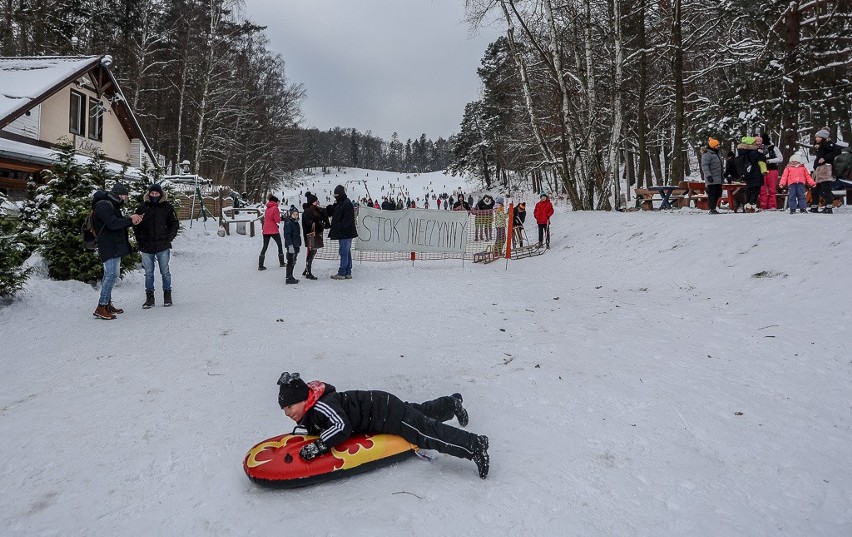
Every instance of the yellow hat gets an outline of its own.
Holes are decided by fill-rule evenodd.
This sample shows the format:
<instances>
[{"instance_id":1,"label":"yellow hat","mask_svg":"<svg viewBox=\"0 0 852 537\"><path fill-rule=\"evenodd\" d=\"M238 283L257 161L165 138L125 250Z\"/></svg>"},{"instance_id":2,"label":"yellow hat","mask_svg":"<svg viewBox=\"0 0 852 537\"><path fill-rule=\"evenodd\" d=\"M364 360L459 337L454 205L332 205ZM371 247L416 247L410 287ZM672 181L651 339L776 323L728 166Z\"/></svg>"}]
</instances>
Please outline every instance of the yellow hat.
<instances>
[{"instance_id":1,"label":"yellow hat","mask_svg":"<svg viewBox=\"0 0 852 537\"><path fill-rule=\"evenodd\" d=\"M711 149L715 149L719 148L720 144L720 142L716 139L712 137L708 137L708 145Z\"/></svg>"}]
</instances>

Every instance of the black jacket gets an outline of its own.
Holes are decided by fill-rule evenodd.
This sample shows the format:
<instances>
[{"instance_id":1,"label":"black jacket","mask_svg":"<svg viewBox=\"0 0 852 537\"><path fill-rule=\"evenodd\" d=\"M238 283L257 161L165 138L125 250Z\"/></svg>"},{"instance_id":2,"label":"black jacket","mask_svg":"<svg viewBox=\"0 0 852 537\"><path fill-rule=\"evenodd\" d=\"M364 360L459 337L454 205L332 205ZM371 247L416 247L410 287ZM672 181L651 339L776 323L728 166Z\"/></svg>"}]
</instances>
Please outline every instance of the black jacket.
<instances>
[{"instance_id":1,"label":"black jacket","mask_svg":"<svg viewBox=\"0 0 852 537\"><path fill-rule=\"evenodd\" d=\"M102 192L97 192L94 197L94 214L93 225L98 234L98 253L101 261L124 256L130 254L132 250L129 241L128 230L132 225L131 219L122 215L119 203L111 197Z\"/></svg>"},{"instance_id":2,"label":"black jacket","mask_svg":"<svg viewBox=\"0 0 852 537\"><path fill-rule=\"evenodd\" d=\"M356 238L358 235L355 220L354 207L351 201L344 194L339 197L333 205L328 209L331 216L331 226L329 235L329 239L335 240Z\"/></svg>"},{"instance_id":3,"label":"black jacket","mask_svg":"<svg viewBox=\"0 0 852 537\"><path fill-rule=\"evenodd\" d=\"M135 234L140 251L151 254L172 248L172 242L178 233L179 223L172 205L166 199L165 192L158 203L152 203L146 193L144 203L137 208L135 213L144 216L142 221L134 227Z\"/></svg>"},{"instance_id":4,"label":"black jacket","mask_svg":"<svg viewBox=\"0 0 852 537\"><path fill-rule=\"evenodd\" d=\"M305 203L303 206L302 220L301 221L305 244L309 243L307 237L309 233L314 232L321 236L324 230L328 225L328 216L323 208L310 204Z\"/></svg>"},{"instance_id":5,"label":"black jacket","mask_svg":"<svg viewBox=\"0 0 852 537\"><path fill-rule=\"evenodd\" d=\"M397 404L398 399L385 392L379 391L364 391L360 390L337 392L334 386L326 383L323 395L307 411L298 425L307 429L310 434L317 435L329 449L348 439L354 433L384 433L395 429L404 417L404 406Z\"/></svg>"},{"instance_id":6,"label":"black jacket","mask_svg":"<svg viewBox=\"0 0 852 537\"><path fill-rule=\"evenodd\" d=\"M832 164L835 158L840 155L842 148L828 140L826 140L822 143L815 145L815 149L814 170L823 164ZM820 159L824 159L824 163L819 163Z\"/></svg>"},{"instance_id":7,"label":"black jacket","mask_svg":"<svg viewBox=\"0 0 852 537\"><path fill-rule=\"evenodd\" d=\"M525 210L521 211L515 208L513 222L513 226L518 227L523 227L524 221L525 223L526 212Z\"/></svg>"},{"instance_id":8,"label":"black jacket","mask_svg":"<svg viewBox=\"0 0 852 537\"><path fill-rule=\"evenodd\" d=\"M482 211L489 210L493 210L495 206L494 199L490 197L485 197L479 201L476 206L476 209Z\"/></svg>"},{"instance_id":9,"label":"black jacket","mask_svg":"<svg viewBox=\"0 0 852 537\"><path fill-rule=\"evenodd\" d=\"M293 246L296 250L303 244L299 232L299 223L288 216L284 222L283 229L284 245L286 247Z\"/></svg>"}]
</instances>

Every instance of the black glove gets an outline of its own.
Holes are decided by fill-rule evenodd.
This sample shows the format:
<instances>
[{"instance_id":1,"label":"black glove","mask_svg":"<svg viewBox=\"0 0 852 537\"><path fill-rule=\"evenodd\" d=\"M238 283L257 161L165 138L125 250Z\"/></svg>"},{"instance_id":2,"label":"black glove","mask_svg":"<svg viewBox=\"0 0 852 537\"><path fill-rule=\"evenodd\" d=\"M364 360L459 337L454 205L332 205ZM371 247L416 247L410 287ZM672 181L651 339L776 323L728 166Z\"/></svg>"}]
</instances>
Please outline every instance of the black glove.
<instances>
[{"instance_id":1,"label":"black glove","mask_svg":"<svg viewBox=\"0 0 852 537\"><path fill-rule=\"evenodd\" d=\"M320 455L325 453L329 450L321 440L318 440L314 442L306 445L301 449L299 454L301 458L307 461L311 460Z\"/></svg>"}]
</instances>

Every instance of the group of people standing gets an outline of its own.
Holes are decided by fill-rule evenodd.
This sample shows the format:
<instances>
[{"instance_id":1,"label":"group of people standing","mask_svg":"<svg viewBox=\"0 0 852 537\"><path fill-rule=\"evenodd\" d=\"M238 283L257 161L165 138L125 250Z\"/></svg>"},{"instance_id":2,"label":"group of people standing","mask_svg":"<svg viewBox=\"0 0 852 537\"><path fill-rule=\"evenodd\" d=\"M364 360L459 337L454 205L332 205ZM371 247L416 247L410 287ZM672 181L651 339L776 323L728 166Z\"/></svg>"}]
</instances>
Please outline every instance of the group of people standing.
<instances>
[{"instance_id":1,"label":"group of people standing","mask_svg":"<svg viewBox=\"0 0 852 537\"><path fill-rule=\"evenodd\" d=\"M710 137L701 159L701 165L711 214L718 214L717 205L721 198L723 182L741 181L745 183L744 212L756 212L762 209L777 210L777 193L779 187L788 189L788 205L791 212L806 212L806 187L811 187L811 212L818 212L819 199L823 200L823 213L831 214L834 197L832 190L841 186L852 188L852 185L838 184L834 161L842 152L842 148L832 142L828 129L821 129L814 135L814 167L812 176L803 164L809 160L807 153L802 150L791 156L783 175L779 178L779 170L784 160L780 151L772 142L767 132L756 136L743 136L736 148L736 152L730 151L724 161L720 153L721 145L718 139Z\"/></svg>"},{"instance_id":2,"label":"group of people standing","mask_svg":"<svg viewBox=\"0 0 852 537\"><path fill-rule=\"evenodd\" d=\"M265 256L270 240L274 240L278 247L279 266L286 267L286 284L296 284L300 282L293 275L298 255L303 244L307 250L305 269L302 274L307 280L317 280L312 271L312 264L318 249L324 247L323 233L325 229L329 229L329 239L338 241L340 265L337 273L330 277L336 280L352 279L352 265L351 248L352 240L357 237L354 206L342 185L337 185L333 191L334 203L326 207L321 207L317 195L309 191L305 193L306 201L302 206L303 210L302 215L294 205L290 206L285 219L281 217L278 198L272 194L268 194L263 223L263 246L258 259L258 270L265 270ZM279 226L283 222L283 245Z\"/></svg>"},{"instance_id":3,"label":"group of people standing","mask_svg":"<svg viewBox=\"0 0 852 537\"><path fill-rule=\"evenodd\" d=\"M172 306L172 284L169 264L172 242L179 231L179 224L175 211L161 185L154 183L148 186L142 202L131 216L124 217L121 210L129 197L129 190L124 184L116 183L109 192L99 191L93 195L93 228L96 232L99 256L104 268L103 280L98 305L93 315L99 319L112 320L125 311L112 303L112 290L120 274L121 258L133 252L129 240L129 229L133 227L145 274L145 288L146 298L142 309L149 309L155 305L155 280L154 269L156 264L161 275L163 294L163 306Z\"/></svg>"}]
</instances>

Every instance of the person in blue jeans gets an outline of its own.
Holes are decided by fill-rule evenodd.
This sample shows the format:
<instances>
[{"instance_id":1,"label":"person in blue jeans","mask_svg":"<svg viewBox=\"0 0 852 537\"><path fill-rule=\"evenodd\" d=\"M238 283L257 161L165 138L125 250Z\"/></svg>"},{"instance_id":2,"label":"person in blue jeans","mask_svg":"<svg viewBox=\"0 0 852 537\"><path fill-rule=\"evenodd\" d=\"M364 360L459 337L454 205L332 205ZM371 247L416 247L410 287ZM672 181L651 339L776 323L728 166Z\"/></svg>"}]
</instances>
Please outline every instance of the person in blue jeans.
<instances>
[{"instance_id":1,"label":"person in blue jeans","mask_svg":"<svg viewBox=\"0 0 852 537\"><path fill-rule=\"evenodd\" d=\"M123 216L121 208L128 198L129 192L126 186L117 182L108 193L101 191L96 192L93 199L94 208L93 228L97 230L98 252L99 257L103 264L104 272L98 305L93 315L101 319L108 320L116 319L116 314L120 314L125 311L112 305L111 293L120 273L121 257L128 255L131 251L128 234L128 229L133 225L137 225L143 221L143 216L135 214L128 217Z\"/></svg>"},{"instance_id":2,"label":"person in blue jeans","mask_svg":"<svg viewBox=\"0 0 852 537\"><path fill-rule=\"evenodd\" d=\"M329 239L339 241L340 266L337 273L330 277L336 280L351 279L352 263L351 248L352 240L358 236L356 227L354 207L351 201L346 194L345 188L341 185L337 185L333 192L335 203L329 207L327 212L331 217L331 223Z\"/></svg>"},{"instance_id":3,"label":"person in blue jeans","mask_svg":"<svg viewBox=\"0 0 852 537\"><path fill-rule=\"evenodd\" d=\"M167 307L172 306L172 283L169 267L170 253L172 242L178 233L179 223L173 207L167 200L167 195L157 183L149 185L142 204L136 210L136 214L144 216L143 220L138 224L134 226L135 233L141 256L142 263L145 273L145 283L146 299L142 309L149 309L155 305L154 292L154 263L158 265L162 280L163 298L163 305Z\"/></svg>"}]
</instances>

